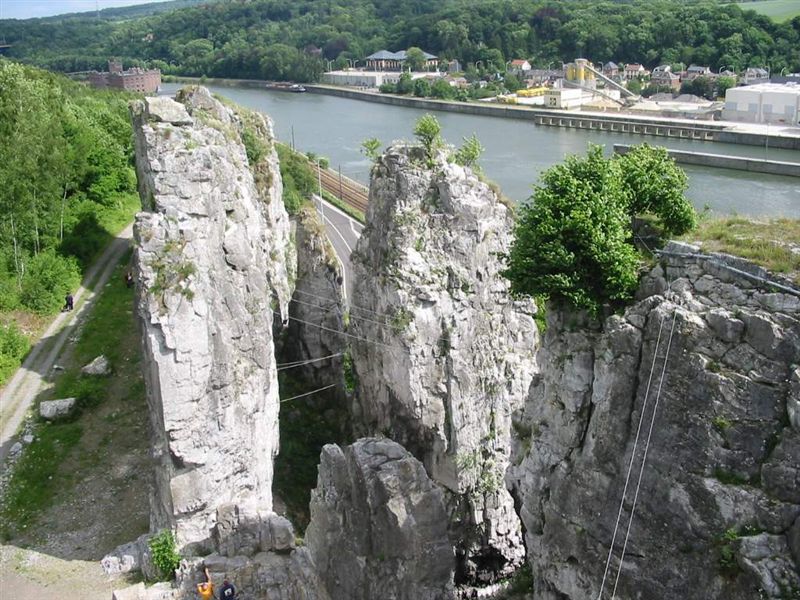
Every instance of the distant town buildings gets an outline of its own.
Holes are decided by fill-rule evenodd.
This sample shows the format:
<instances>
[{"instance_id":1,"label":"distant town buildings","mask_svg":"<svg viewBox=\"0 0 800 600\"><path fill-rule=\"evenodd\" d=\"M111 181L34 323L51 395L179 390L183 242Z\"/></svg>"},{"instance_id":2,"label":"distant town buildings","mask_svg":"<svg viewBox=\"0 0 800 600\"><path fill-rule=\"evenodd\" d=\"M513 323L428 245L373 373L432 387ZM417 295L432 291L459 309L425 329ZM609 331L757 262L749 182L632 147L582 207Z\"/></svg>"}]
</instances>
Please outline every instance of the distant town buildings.
<instances>
[{"instance_id":1,"label":"distant town buildings","mask_svg":"<svg viewBox=\"0 0 800 600\"><path fill-rule=\"evenodd\" d=\"M523 76L532 69L531 65L528 60L520 59L515 59L509 63L511 71L515 72L518 76Z\"/></svg>"},{"instance_id":2,"label":"distant town buildings","mask_svg":"<svg viewBox=\"0 0 800 600\"><path fill-rule=\"evenodd\" d=\"M120 89L144 93L155 93L161 85L161 71L156 69L147 70L136 68L124 70L121 62L109 59L107 72L92 71L89 75L89 83L94 87Z\"/></svg>"},{"instance_id":3,"label":"distant town buildings","mask_svg":"<svg viewBox=\"0 0 800 600\"><path fill-rule=\"evenodd\" d=\"M768 70L758 67L753 67L746 69L742 77L742 83L745 85L750 85L762 83L768 83L770 80L770 75Z\"/></svg>"},{"instance_id":4,"label":"distant town buildings","mask_svg":"<svg viewBox=\"0 0 800 600\"><path fill-rule=\"evenodd\" d=\"M731 121L786 125L800 126L800 85L793 83L780 84L772 83L763 83L754 85L731 88L726 91L725 103L722 113L722 118Z\"/></svg>"}]
</instances>

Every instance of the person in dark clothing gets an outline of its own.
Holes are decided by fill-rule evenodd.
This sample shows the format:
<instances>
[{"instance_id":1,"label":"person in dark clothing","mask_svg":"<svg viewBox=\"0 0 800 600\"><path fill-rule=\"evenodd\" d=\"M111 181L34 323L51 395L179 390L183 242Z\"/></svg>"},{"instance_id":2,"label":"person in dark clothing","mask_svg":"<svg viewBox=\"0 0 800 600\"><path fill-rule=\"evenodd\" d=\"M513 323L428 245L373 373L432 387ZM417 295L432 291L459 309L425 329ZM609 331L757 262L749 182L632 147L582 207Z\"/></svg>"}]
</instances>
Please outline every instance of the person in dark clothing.
<instances>
[{"instance_id":1,"label":"person in dark clothing","mask_svg":"<svg viewBox=\"0 0 800 600\"><path fill-rule=\"evenodd\" d=\"M73 294L67 294L65 297L65 305L64 310L67 311L72 311L74 308L74 299L72 295Z\"/></svg>"},{"instance_id":2,"label":"person in dark clothing","mask_svg":"<svg viewBox=\"0 0 800 600\"><path fill-rule=\"evenodd\" d=\"M127 288L131 288L132 287L134 282L132 273L129 270L126 274L125 279L126 286Z\"/></svg>"},{"instance_id":3,"label":"person in dark clothing","mask_svg":"<svg viewBox=\"0 0 800 600\"><path fill-rule=\"evenodd\" d=\"M220 600L234 600L236 595L235 587L233 585L227 578L225 578L219 592L219 596Z\"/></svg>"}]
</instances>

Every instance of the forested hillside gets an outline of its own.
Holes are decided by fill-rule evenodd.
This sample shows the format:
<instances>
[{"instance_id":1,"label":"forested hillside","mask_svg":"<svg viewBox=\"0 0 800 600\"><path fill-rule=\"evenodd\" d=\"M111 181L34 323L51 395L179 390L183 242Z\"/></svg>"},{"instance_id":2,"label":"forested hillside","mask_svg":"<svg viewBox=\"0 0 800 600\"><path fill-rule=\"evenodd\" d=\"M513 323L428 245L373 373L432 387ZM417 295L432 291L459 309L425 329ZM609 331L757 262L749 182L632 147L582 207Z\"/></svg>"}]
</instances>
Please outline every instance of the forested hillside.
<instances>
[{"instance_id":1,"label":"forested hillside","mask_svg":"<svg viewBox=\"0 0 800 600\"><path fill-rule=\"evenodd\" d=\"M60 76L0 59L0 384L17 363L28 346L18 327L28 313L44 315L57 312L64 303L65 294L77 289L83 269L122 226L128 222L139 205L132 163L132 136L127 111L128 94L94 91Z\"/></svg>"},{"instance_id":2,"label":"forested hillside","mask_svg":"<svg viewBox=\"0 0 800 600\"><path fill-rule=\"evenodd\" d=\"M597 1L515 0L446 0L442 2L407 0L229 0L136 19L109 21L88 16L80 18L0 22L0 37L13 44L10 55L54 70L75 71L103 67L110 56L122 58L126 63L155 65L167 73L246 78L316 80L329 60L346 66L346 59L360 60L378 49L398 50L416 46L445 58L458 58L462 63L482 61L482 66L502 69L510 58L529 58L542 65L582 56L593 61L640 62L650 67L663 63L694 63L732 69L769 65L773 71L800 70L800 17L781 24L734 4L668 0Z\"/></svg>"}]
</instances>

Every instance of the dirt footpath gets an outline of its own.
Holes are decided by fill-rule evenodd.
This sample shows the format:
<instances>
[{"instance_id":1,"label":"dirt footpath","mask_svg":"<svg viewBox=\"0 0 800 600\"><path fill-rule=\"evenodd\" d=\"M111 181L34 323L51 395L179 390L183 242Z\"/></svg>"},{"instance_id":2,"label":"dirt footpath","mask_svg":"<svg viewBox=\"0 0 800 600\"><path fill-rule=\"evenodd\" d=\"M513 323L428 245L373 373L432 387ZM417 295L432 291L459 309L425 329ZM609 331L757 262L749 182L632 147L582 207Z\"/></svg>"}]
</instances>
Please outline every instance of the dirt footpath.
<instances>
[{"instance_id":1,"label":"dirt footpath","mask_svg":"<svg viewBox=\"0 0 800 600\"><path fill-rule=\"evenodd\" d=\"M12 546L0 545L0 598L11 600L110 600L113 590L130 585L122 579L110 580L104 575L98 562L65 560Z\"/></svg>"}]
</instances>

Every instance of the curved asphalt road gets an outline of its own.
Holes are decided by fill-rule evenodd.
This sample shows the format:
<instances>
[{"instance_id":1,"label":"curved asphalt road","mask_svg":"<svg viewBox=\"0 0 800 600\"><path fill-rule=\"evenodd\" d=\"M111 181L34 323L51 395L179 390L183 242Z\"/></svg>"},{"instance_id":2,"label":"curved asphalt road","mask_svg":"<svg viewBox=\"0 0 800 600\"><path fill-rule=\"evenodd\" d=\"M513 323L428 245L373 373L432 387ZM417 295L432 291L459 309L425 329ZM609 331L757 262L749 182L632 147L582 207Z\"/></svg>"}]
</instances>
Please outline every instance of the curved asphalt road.
<instances>
[{"instance_id":1,"label":"curved asphalt road","mask_svg":"<svg viewBox=\"0 0 800 600\"><path fill-rule=\"evenodd\" d=\"M347 300L352 297L353 274L350 259L350 254L355 247L363 229L363 225L336 207L323 200L320 203L318 198L317 207L321 214L328 236L343 267L344 279L344 288Z\"/></svg>"}]
</instances>

